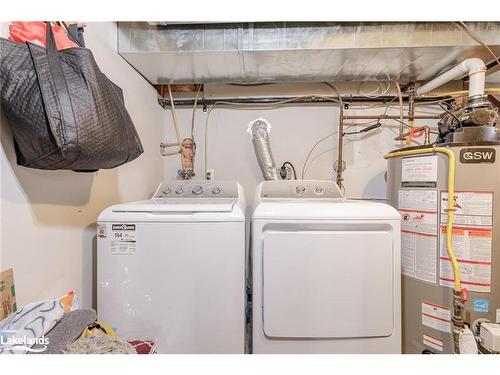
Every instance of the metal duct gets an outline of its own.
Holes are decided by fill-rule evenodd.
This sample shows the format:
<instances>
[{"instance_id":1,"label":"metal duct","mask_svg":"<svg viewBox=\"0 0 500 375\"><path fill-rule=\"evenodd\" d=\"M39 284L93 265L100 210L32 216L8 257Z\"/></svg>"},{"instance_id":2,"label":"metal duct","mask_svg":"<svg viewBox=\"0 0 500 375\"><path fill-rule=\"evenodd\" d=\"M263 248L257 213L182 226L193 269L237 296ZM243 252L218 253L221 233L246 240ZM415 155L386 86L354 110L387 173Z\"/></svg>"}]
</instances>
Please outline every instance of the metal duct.
<instances>
[{"instance_id":1,"label":"metal duct","mask_svg":"<svg viewBox=\"0 0 500 375\"><path fill-rule=\"evenodd\" d=\"M279 180L279 174L275 164L271 150L270 143L269 134L271 126L265 119L260 118L253 121L249 124L248 131L251 134L256 156L265 180Z\"/></svg>"},{"instance_id":2,"label":"metal duct","mask_svg":"<svg viewBox=\"0 0 500 375\"><path fill-rule=\"evenodd\" d=\"M401 83L412 80L425 81L436 76L470 57L479 57L487 63L493 59L488 51L465 33L461 27L451 22L280 22L246 23L181 24L134 22L118 22L118 53L152 84L182 83L331 82L389 80L396 76ZM500 22L475 22L466 24L484 43L488 44L494 53L500 54Z\"/></svg>"}]
</instances>

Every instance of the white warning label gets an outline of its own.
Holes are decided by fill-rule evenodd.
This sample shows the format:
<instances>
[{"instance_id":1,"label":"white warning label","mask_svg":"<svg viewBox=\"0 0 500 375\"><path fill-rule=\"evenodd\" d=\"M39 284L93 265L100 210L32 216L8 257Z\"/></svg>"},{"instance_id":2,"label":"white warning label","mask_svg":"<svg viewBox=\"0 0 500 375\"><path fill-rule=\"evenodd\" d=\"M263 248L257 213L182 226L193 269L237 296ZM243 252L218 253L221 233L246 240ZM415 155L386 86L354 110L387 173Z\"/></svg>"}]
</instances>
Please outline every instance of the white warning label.
<instances>
[{"instance_id":1,"label":"white warning label","mask_svg":"<svg viewBox=\"0 0 500 375\"><path fill-rule=\"evenodd\" d=\"M461 281L464 287L471 291L482 292L491 292L491 259L493 230L492 226L493 218L493 192L456 192L454 197L455 215L453 230L452 246L461 270ZM441 225L440 248L440 285L453 288L453 274L451 264L446 248L446 229L448 198L448 192L441 192Z\"/></svg>"},{"instance_id":2,"label":"white warning label","mask_svg":"<svg viewBox=\"0 0 500 375\"><path fill-rule=\"evenodd\" d=\"M450 310L446 307L434 304L427 302L422 302L421 305L422 325L447 333L451 333L451 317Z\"/></svg>"},{"instance_id":3,"label":"white warning label","mask_svg":"<svg viewBox=\"0 0 500 375\"><path fill-rule=\"evenodd\" d=\"M114 255L130 255L136 252L136 224L112 224L111 243L111 253Z\"/></svg>"},{"instance_id":4,"label":"white warning label","mask_svg":"<svg viewBox=\"0 0 500 375\"><path fill-rule=\"evenodd\" d=\"M431 155L429 156L424 156L404 158L402 160L402 172L401 179L402 183L409 182L437 182L438 159L438 155Z\"/></svg>"},{"instance_id":5,"label":"white warning label","mask_svg":"<svg viewBox=\"0 0 500 375\"><path fill-rule=\"evenodd\" d=\"M431 336L424 334L423 335L423 344L429 347L439 351L442 352L443 350L443 341L435 338Z\"/></svg>"},{"instance_id":6,"label":"white warning label","mask_svg":"<svg viewBox=\"0 0 500 375\"><path fill-rule=\"evenodd\" d=\"M454 192L454 206L455 208L454 223L458 225L472 226L491 227L493 220L493 192L460 192ZM448 206L448 192L444 191L441 194L441 223L446 223L448 218L447 216Z\"/></svg>"},{"instance_id":7,"label":"white warning label","mask_svg":"<svg viewBox=\"0 0 500 375\"><path fill-rule=\"evenodd\" d=\"M401 237L402 245L402 272L404 275L435 284L437 283L437 261L438 229L438 214L437 209L438 205L437 190L400 190L398 205L402 220L402 233Z\"/></svg>"}]
</instances>

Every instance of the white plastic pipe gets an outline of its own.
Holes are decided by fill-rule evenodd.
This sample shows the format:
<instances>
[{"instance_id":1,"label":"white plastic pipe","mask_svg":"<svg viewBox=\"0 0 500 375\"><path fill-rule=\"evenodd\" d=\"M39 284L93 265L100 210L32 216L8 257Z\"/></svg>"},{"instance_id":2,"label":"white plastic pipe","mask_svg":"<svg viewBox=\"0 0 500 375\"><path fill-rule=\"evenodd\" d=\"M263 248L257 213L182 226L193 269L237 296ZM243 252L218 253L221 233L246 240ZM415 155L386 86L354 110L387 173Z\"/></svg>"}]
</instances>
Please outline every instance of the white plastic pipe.
<instances>
[{"instance_id":1,"label":"white plastic pipe","mask_svg":"<svg viewBox=\"0 0 500 375\"><path fill-rule=\"evenodd\" d=\"M469 98L478 95L484 95L485 75L487 69L483 61L478 58L468 58L461 63L420 87L416 90L416 94L418 95L427 93L435 89L452 80L459 78L466 74L469 76Z\"/></svg>"}]
</instances>

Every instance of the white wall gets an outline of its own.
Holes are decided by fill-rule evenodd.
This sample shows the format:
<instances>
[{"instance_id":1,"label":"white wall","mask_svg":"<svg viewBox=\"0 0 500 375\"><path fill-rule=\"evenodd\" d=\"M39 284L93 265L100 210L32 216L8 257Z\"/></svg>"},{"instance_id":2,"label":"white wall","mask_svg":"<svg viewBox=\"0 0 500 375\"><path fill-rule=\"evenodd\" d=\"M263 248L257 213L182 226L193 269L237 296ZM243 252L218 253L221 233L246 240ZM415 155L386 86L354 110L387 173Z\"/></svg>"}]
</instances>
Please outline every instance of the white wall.
<instances>
[{"instance_id":1,"label":"white wall","mask_svg":"<svg viewBox=\"0 0 500 375\"><path fill-rule=\"evenodd\" d=\"M87 46L91 49L102 71L124 90L125 103L140 135L145 151L137 160L112 170L102 170L96 173L77 173L69 171L44 171L25 168L16 165L12 138L7 121L1 117L1 228L0 269L14 268L18 305L59 296L72 289L77 290L82 306L92 306L93 273L95 250L95 221L101 210L110 205L120 202L147 198L154 190L162 176L162 162L158 153L158 145L162 135L166 112L157 104L155 90L116 53L116 25L112 23L89 23L85 32ZM2 36L7 34L6 24L2 24Z\"/></svg>"},{"instance_id":2,"label":"white wall","mask_svg":"<svg viewBox=\"0 0 500 375\"><path fill-rule=\"evenodd\" d=\"M169 111L161 109L156 102L156 92L116 52L116 29L114 23L89 23L85 34L88 47L92 49L101 69L124 90L125 101L143 142L145 152L139 159L118 168L90 174L81 174L68 171L41 171L16 166L11 133L5 119L1 118L1 186L0 269L14 268L19 304L55 297L74 288L79 293L83 307L92 305L94 276L95 220L102 209L114 203L148 198L162 177L174 179L181 163L178 156L161 159L158 148L160 140L174 141L175 136ZM315 142L338 128L338 108L323 106L296 106L270 110L238 110L217 108L212 112L209 127L209 168L215 169L215 179L238 180L245 188L248 205L251 205L255 188L262 179L247 129L248 122L262 116L272 123L272 145L277 165L289 160L294 164L299 175L306 155ZM385 122L386 127L364 136L349 136L346 142L344 158L348 164L344 179L348 197L384 199L386 194L384 175L386 163L381 156L396 146L393 138L398 126L396 122ZM336 158L336 136L324 141L314 154L306 179L333 179L332 165ZM199 178L203 178L204 130L207 113L197 110L195 133L198 148L195 166ZM190 136L191 109L178 109L178 116L183 137ZM349 111L350 114L381 113L380 108L367 111ZM7 34L6 24L0 24L2 35ZM266 86L265 90L272 92L275 86ZM388 113L396 114L396 108Z\"/></svg>"},{"instance_id":3,"label":"white wall","mask_svg":"<svg viewBox=\"0 0 500 375\"><path fill-rule=\"evenodd\" d=\"M262 175L257 163L250 137L246 130L250 121L260 117L267 119L271 124L271 145L277 166L289 160L295 167L300 178L303 164L309 151L316 142L325 136L338 130L339 108L330 106L291 106L270 110L239 110L216 107L209 117L208 168L215 169L215 178L221 180L237 180L243 185L248 205L252 203L256 185L263 180ZM401 145L401 143L393 140L399 128L398 122L386 120L382 128L363 135L345 136L344 159L347 164L344 177L347 196L351 198L363 198L386 199L386 184L385 180L386 162L383 158L383 154ZM334 179L333 163L337 160L337 134L322 142L315 150L311 157L312 162L304 177L308 179ZM197 151L195 162L196 178L202 178L204 173L204 131L207 114L198 109L196 117L195 136ZM181 129L182 137L189 137L192 109L177 108L177 115ZM180 167L180 156L168 156L165 161L165 178L170 179L176 178L176 172ZM379 114L384 113L385 107L344 111L346 115ZM170 115L166 124L165 137L168 142L175 142L175 133ZM393 115L399 115L399 108L391 108L387 113ZM369 120L359 120L360 124ZM225 93L217 93L223 97ZM358 130L366 126L360 125Z\"/></svg>"}]
</instances>

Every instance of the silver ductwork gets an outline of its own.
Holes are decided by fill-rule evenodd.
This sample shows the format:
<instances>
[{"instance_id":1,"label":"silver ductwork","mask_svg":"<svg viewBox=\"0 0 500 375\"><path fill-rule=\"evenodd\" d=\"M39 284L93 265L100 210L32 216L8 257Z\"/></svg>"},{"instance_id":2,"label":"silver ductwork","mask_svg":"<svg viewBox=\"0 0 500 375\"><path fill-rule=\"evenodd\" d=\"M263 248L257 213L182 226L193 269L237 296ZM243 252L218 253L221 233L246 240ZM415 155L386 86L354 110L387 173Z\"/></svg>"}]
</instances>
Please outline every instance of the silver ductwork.
<instances>
[{"instance_id":1,"label":"silver ductwork","mask_svg":"<svg viewBox=\"0 0 500 375\"><path fill-rule=\"evenodd\" d=\"M473 39L465 34L460 26L452 22L279 22L188 24L173 24L166 22L118 22L118 53L152 84L184 83L221 83L316 82L379 81L397 77L400 82L429 80L470 57L479 57L487 63L492 59L490 53ZM500 54L500 22L467 22L468 27L498 55Z\"/></svg>"},{"instance_id":2,"label":"silver ductwork","mask_svg":"<svg viewBox=\"0 0 500 375\"><path fill-rule=\"evenodd\" d=\"M248 131L251 135L257 159L265 180L279 180L279 174L274 161L271 149L269 135L271 126L264 118L260 118L251 122L248 127Z\"/></svg>"}]
</instances>

